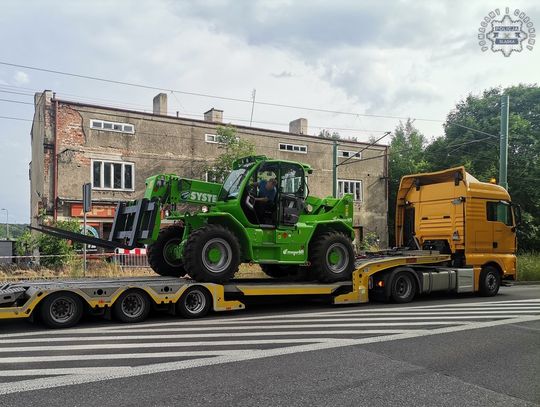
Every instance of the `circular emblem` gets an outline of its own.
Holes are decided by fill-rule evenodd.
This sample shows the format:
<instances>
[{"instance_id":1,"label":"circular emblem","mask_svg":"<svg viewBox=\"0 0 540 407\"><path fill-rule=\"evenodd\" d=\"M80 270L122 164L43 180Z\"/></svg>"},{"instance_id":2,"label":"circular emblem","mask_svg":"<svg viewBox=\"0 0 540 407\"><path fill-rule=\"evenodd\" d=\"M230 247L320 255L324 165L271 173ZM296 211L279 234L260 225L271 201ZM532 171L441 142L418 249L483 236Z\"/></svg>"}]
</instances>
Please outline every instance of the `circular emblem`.
<instances>
[{"instance_id":1,"label":"circular emblem","mask_svg":"<svg viewBox=\"0 0 540 407\"><path fill-rule=\"evenodd\" d=\"M493 52L501 52L505 57L509 57L513 52L520 52L525 48L532 52L535 42L536 35L534 25L529 16L521 10L515 9L512 13L509 7L506 7L504 15L499 8L488 13L483 19L480 24L478 38L481 49L484 52L490 49Z\"/></svg>"}]
</instances>

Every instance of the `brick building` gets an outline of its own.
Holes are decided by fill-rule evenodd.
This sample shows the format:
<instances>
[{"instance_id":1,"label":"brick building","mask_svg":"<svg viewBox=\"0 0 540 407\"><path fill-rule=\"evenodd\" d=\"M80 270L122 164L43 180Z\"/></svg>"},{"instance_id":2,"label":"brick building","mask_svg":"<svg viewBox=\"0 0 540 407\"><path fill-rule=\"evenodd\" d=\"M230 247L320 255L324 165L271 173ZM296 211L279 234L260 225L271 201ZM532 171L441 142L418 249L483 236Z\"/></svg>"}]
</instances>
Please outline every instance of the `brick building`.
<instances>
[{"instance_id":1,"label":"brick building","mask_svg":"<svg viewBox=\"0 0 540 407\"><path fill-rule=\"evenodd\" d=\"M143 194L146 177L158 173L173 173L190 178L206 179L204 169L220 152L216 137L216 130L223 120L223 111L211 109L205 113L203 121L167 115L167 95L159 94L153 100L153 113L100 106L57 99L50 90L35 94L35 111L31 134L32 138L32 160L30 164L31 196L31 224L36 224L41 213L60 219L73 218L82 219L82 184L92 182L93 211L87 215L89 224L97 237L108 238L117 201L138 199ZM363 148L360 158L381 157L339 167L338 176L339 193L353 193L355 201L354 224L360 236L372 231L379 236L383 245L387 244L387 146L379 145L369 146L364 143L339 140L338 157L341 162ZM285 132L245 126L235 126L238 136L253 143L257 154L263 154L273 158L298 161L310 164L315 169L309 180L310 194L322 197L332 194L332 161L333 141L308 135L308 122L304 118L291 121L289 132Z\"/></svg>"}]
</instances>

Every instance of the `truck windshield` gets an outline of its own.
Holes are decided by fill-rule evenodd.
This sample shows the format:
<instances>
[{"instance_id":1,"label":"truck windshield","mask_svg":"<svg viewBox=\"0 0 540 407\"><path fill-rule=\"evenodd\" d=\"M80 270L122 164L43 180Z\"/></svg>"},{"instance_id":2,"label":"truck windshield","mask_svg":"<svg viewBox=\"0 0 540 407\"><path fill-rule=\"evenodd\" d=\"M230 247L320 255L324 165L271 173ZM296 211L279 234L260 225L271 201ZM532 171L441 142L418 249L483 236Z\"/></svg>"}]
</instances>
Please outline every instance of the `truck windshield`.
<instances>
[{"instance_id":1,"label":"truck windshield","mask_svg":"<svg viewBox=\"0 0 540 407\"><path fill-rule=\"evenodd\" d=\"M236 198L240 191L240 186L250 166L246 166L233 170L226 179L224 183L220 193L219 200L226 200L232 198Z\"/></svg>"}]
</instances>

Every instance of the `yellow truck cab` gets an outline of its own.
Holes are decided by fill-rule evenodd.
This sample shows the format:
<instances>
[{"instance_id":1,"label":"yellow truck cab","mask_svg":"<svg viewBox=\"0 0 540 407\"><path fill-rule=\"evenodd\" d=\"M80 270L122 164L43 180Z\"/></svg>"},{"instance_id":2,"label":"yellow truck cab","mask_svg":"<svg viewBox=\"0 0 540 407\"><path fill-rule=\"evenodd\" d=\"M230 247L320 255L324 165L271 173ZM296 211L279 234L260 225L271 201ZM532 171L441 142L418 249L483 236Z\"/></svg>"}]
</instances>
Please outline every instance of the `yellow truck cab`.
<instances>
[{"instance_id":1,"label":"yellow truck cab","mask_svg":"<svg viewBox=\"0 0 540 407\"><path fill-rule=\"evenodd\" d=\"M508 192L501 186L479 181L467 172L463 166L431 173L409 175L402 178L397 196L396 225L396 245L417 249L435 250L452 256L452 267L474 267L474 291L484 291L495 283L500 283L503 279L516 280L516 226L519 216L519 207L512 204Z\"/></svg>"}]
</instances>

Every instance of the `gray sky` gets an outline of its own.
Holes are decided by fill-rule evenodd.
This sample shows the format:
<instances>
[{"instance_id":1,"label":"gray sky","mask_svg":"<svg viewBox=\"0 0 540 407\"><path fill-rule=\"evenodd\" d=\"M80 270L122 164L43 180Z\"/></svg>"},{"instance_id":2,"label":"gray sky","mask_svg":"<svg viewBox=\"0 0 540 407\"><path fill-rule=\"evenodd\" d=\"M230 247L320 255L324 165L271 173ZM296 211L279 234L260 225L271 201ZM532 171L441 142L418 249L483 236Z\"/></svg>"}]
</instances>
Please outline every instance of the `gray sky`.
<instances>
[{"instance_id":1,"label":"gray sky","mask_svg":"<svg viewBox=\"0 0 540 407\"><path fill-rule=\"evenodd\" d=\"M441 120L468 93L478 93L489 87L538 82L540 69L540 45L505 58L501 53L481 52L477 35L481 20L496 7L524 10L538 30L540 26L540 3L531 0L496 3L489 1L300 1L208 0L197 2L155 0L149 1L5 1L0 2L1 61L139 83L172 89L248 99L255 87L259 101L367 114L416 117L415 125L431 139L442 134L441 122L418 120L422 118ZM31 103L33 91L52 89L62 98L150 111L155 91L90 81L0 65L0 98ZM29 200L30 122L0 119L0 207L9 209L11 222L29 222ZM343 135L364 140L395 128L400 120L309 111L255 105L254 121L255 126L286 130L291 119L307 117L312 135L322 127L338 131ZM251 104L174 93L169 95L170 114L202 118L202 112L212 107L224 109L224 121L246 125L251 112ZM32 119L33 105L0 101L0 115ZM5 222L5 212L0 212L0 222Z\"/></svg>"}]
</instances>

